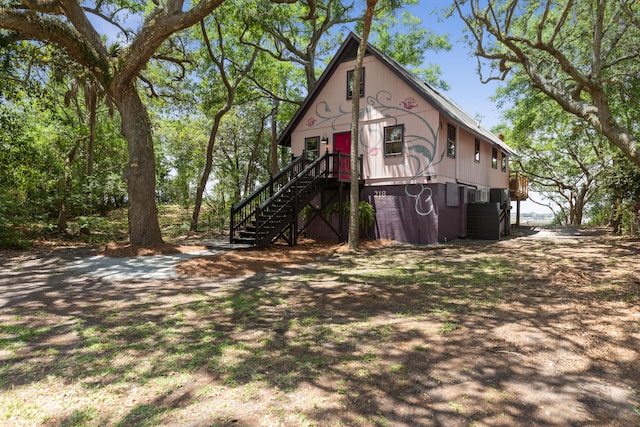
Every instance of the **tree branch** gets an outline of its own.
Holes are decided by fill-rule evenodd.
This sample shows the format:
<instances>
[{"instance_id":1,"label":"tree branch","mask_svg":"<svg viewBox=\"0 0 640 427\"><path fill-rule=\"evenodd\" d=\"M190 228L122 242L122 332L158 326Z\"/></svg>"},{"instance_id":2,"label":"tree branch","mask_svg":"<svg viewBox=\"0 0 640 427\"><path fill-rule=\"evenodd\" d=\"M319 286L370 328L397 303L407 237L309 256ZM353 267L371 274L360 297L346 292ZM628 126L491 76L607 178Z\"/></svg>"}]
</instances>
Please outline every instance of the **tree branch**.
<instances>
[{"instance_id":1,"label":"tree branch","mask_svg":"<svg viewBox=\"0 0 640 427\"><path fill-rule=\"evenodd\" d=\"M172 57L167 55L159 54L154 54L152 58L155 60L168 62L177 66L180 70L180 75L173 78L178 81L183 80L186 75L186 68L185 64L191 64L194 62L189 59L181 59Z\"/></svg>"},{"instance_id":2,"label":"tree branch","mask_svg":"<svg viewBox=\"0 0 640 427\"><path fill-rule=\"evenodd\" d=\"M64 13L75 29L87 39L89 44L105 58L109 56L106 48L100 36L87 18L82 8L81 8L77 0L60 0L61 9L66 13Z\"/></svg>"},{"instance_id":3,"label":"tree branch","mask_svg":"<svg viewBox=\"0 0 640 427\"><path fill-rule=\"evenodd\" d=\"M162 43L172 34L178 31L189 27L197 23L221 4L225 0L203 0L185 12L180 11L184 2L180 0L171 0L166 9L157 8L155 13L145 22L141 30L134 39L124 55L122 68L117 72L115 85L124 85L133 80Z\"/></svg>"},{"instance_id":4,"label":"tree branch","mask_svg":"<svg viewBox=\"0 0 640 427\"><path fill-rule=\"evenodd\" d=\"M145 83L150 92L150 97L156 98L160 97L158 93L156 91L154 86L152 82L143 75L139 73L138 77L141 81Z\"/></svg>"},{"instance_id":5,"label":"tree branch","mask_svg":"<svg viewBox=\"0 0 640 427\"><path fill-rule=\"evenodd\" d=\"M95 49L77 30L58 19L42 16L31 10L20 11L14 9L0 8L0 27L20 33L20 38L44 41L63 47L75 61L91 70L104 83L108 82L110 75L109 61Z\"/></svg>"},{"instance_id":6,"label":"tree branch","mask_svg":"<svg viewBox=\"0 0 640 427\"><path fill-rule=\"evenodd\" d=\"M637 7L639 3L635 0L631 0L628 4L623 0L619 0L620 9L624 11L630 21L635 26L640 30L640 15L637 11L633 11L629 5L631 4Z\"/></svg>"},{"instance_id":7,"label":"tree branch","mask_svg":"<svg viewBox=\"0 0 640 427\"><path fill-rule=\"evenodd\" d=\"M562 6L549 2L526 15L522 15L513 30L516 34L510 34L515 0L499 9L494 9L493 4L498 0L490 0L481 4L479 0L470 0L471 13L468 17L463 10L466 0L454 0L454 6L470 32L475 43L480 78L484 82L497 79L505 79L511 69L509 63L520 65L514 69L527 76L533 86L558 103L564 110L585 120L595 129L625 153L636 165L640 165L640 144L631 125L623 126L610 109L623 99L616 99L613 83L621 87L622 83L611 80L616 74L624 74L624 70L637 69L630 61L636 57L637 49L620 48L623 42L635 46L637 32L625 32L622 28L639 25L636 8L637 2L625 2L621 0L615 5L604 0L582 3L570 0ZM481 58L487 59L492 66L488 78L483 74ZM547 7L561 7L557 22L547 16L554 15L551 11L547 13ZM592 33L592 40L584 40L581 32L587 27ZM537 20L538 26L532 37L528 27ZM545 28L553 21L554 26L546 30L551 34L545 39ZM500 77L493 74L494 69L500 69ZM622 6L623 14L615 10L618 5ZM617 92L623 98L624 87ZM590 95L582 97L583 91ZM595 10L587 9L593 5Z\"/></svg>"},{"instance_id":8,"label":"tree branch","mask_svg":"<svg viewBox=\"0 0 640 427\"><path fill-rule=\"evenodd\" d=\"M59 0L22 0L21 2L22 6L34 11L37 12L46 14L57 15L63 14L62 8Z\"/></svg>"},{"instance_id":9,"label":"tree branch","mask_svg":"<svg viewBox=\"0 0 640 427\"><path fill-rule=\"evenodd\" d=\"M83 5L83 10L96 16L102 19L109 24L119 29L124 35L128 41L132 33L131 31L127 29L119 23L114 19L116 14L123 10L119 9L115 11L109 16L103 13L97 5L95 8L90 8Z\"/></svg>"}]
</instances>

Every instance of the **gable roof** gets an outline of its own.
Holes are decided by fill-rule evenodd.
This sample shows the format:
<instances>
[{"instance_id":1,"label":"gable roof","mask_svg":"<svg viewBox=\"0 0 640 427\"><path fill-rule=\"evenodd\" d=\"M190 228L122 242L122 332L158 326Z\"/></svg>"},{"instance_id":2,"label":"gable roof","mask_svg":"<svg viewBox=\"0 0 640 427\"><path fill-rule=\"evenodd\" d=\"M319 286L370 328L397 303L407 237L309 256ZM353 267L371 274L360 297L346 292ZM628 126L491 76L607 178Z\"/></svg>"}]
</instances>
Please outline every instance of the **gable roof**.
<instances>
[{"instance_id":1,"label":"gable roof","mask_svg":"<svg viewBox=\"0 0 640 427\"><path fill-rule=\"evenodd\" d=\"M371 45L367 43L366 55L372 55L394 72L397 76L414 90L451 122L456 124L476 136L498 146L504 151L510 154L514 154L513 150L496 135L480 125L477 120L468 115L460 106L429 84L423 81L392 58ZM355 59L357 50L361 39L355 33L351 32L341 46L310 92L305 100L286 127L278 141L278 145L291 146L291 134L300 122L319 94L330 80L340 63Z\"/></svg>"}]
</instances>

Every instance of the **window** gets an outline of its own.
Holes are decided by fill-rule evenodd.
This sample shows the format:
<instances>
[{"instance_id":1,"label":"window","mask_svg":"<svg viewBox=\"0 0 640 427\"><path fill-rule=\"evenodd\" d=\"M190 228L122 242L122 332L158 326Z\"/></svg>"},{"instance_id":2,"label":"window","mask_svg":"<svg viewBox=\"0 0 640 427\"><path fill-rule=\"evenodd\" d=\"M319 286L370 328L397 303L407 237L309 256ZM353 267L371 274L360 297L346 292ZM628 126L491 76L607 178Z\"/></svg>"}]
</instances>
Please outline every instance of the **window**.
<instances>
[{"instance_id":1,"label":"window","mask_svg":"<svg viewBox=\"0 0 640 427\"><path fill-rule=\"evenodd\" d=\"M481 162L480 161L480 141L479 139L475 139L475 146L474 161L477 163Z\"/></svg>"},{"instance_id":2,"label":"window","mask_svg":"<svg viewBox=\"0 0 640 427\"><path fill-rule=\"evenodd\" d=\"M317 137L313 137L305 138L305 148L307 159L312 160L317 159L319 152L319 143L320 137L316 136Z\"/></svg>"},{"instance_id":3,"label":"window","mask_svg":"<svg viewBox=\"0 0 640 427\"><path fill-rule=\"evenodd\" d=\"M453 158L457 157L456 156L456 127L452 125L449 124L447 130L447 156Z\"/></svg>"},{"instance_id":4,"label":"window","mask_svg":"<svg viewBox=\"0 0 640 427\"><path fill-rule=\"evenodd\" d=\"M352 99L353 95L353 84L354 70L349 70L351 71L347 71L347 99ZM362 71L362 75L360 85L360 97L364 97L365 70L363 67Z\"/></svg>"},{"instance_id":5,"label":"window","mask_svg":"<svg viewBox=\"0 0 640 427\"><path fill-rule=\"evenodd\" d=\"M493 147L492 150L492 167L493 169L497 169L498 155L498 151L496 147Z\"/></svg>"},{"instance_id":6,"label":"window","mask_svg":"<svg viewBox=\"0 0 640 427\"><path fill-rule=\"evenodd\" d=\"M385 156L393 156L402 154L402 147L404 136L404 125L395 125L395 126L384 127L384 152Z\"/></svg>"},{"instance_id":7,"label":"window","mask_svg":"<svg viewBox=\"0 0 640 427\"><path fill-rule=\"evenodd\" d=\"M502 172L506 172L507 170L507 156L505 152L501 152L501 170Z\"/></svg>"}]
</instances>

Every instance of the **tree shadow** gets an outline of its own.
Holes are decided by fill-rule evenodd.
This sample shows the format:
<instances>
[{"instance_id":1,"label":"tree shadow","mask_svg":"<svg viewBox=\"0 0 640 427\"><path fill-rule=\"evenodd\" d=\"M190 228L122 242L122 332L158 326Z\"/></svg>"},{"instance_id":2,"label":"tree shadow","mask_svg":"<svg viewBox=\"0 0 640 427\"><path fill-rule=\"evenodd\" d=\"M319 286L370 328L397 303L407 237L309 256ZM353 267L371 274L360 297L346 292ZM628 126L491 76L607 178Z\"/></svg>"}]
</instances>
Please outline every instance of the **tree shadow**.
<instances>
[{"instance_id":1,"label":"tree shadow","mask_svg":"<svg viewBox=\"0 0 640 427\"><path fill-rule=\"evenodd\" d=\"M165 424L180 417L181 409L197 425L259 425L266 415L283 425L413 425L632 425L638 422L640 379L637 369L640 340L637 274L617 275L617 265L635 265L640 258L640 243L632 241L582 240L572 244L522 239L501 242L417 247L405 245L355 254L344 254L307 265L233 279L194 278L186 280L122 282L52 273L57 266L75 257L71 254L47 257L22 269L14 267L18 260L2 260L4 266L14 266L0 276L4 297L1 348L4 352L0 383L3 392L45 383L53 378L65 388L79 385L88 393L123 393L115 404L125 402L137 387L147 393L129 409L112 413L111 425ZM84 414L78 412L65 415L69 424Z\"/></svg>"}]
</instances>

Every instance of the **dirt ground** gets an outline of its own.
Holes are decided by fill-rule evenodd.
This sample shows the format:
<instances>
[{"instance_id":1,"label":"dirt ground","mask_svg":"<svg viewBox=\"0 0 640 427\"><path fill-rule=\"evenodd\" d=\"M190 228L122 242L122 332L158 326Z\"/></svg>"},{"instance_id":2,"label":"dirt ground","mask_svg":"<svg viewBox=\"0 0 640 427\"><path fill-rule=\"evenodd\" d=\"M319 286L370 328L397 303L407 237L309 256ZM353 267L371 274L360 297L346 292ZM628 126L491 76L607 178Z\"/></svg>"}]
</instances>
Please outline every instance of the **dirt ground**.
<instances>
[{"instance_id":1,"label":"dirt ground","mask_svg":"<svg viewBox=\"0 0 640 427\"><path fill-rule=\"evenodd\" d=\"M500 242L459 241L443 245L421 246L369 241L358 254L348 253L344 245L307 240L297 247L275 246L261 251L232 251L184 260L175 267L183 275L177 280L105 280L77 274L67 267L71 261L101 253L108 256L137 256L196 251L201 245L167 245L148 250L112 245L106 248L56 247L0 254L0 425L359 426L640 426L640 240L613 236L602 230L566 229L522 229Z\"/></svg>"}]
</instances>

